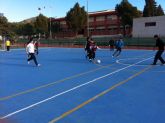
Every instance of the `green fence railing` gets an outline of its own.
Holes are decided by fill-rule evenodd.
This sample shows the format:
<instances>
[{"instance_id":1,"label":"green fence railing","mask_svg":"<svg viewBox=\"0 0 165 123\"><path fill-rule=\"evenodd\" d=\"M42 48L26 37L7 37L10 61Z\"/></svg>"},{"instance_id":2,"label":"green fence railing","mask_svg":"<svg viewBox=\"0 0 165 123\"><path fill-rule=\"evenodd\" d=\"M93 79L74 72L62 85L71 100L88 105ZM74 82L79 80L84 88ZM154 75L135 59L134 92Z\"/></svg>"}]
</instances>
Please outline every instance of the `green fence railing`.
<instances>
[{"instance_id":1,"label":"green fence railing","mask_svg":"<svg viewBox=\"0 0 165 123\"><path fill-rule=\"evenodd\" d=\"M86 43L86 38L76 38L72 39L50 39L52 40L48 39L41 39L40 42L42 44L44 44L48 46L61 45L66 46L85 45ZM153 47L155 44L155 40L152 38L123 38L125 46L132 46L139 47L143 46L148 47ZM93 38L93 39L97 44L99 46L107 46L109 45L108 41L109 43L110 38L104 37L100 37L98 38ZM16 42L18 43L24 43L24 44L29 41L25 39L21 39ZM163 38L163 41L165 41L165 38ZM117 40L116 38L115 40Z\"/></svg>"}]
</instances>

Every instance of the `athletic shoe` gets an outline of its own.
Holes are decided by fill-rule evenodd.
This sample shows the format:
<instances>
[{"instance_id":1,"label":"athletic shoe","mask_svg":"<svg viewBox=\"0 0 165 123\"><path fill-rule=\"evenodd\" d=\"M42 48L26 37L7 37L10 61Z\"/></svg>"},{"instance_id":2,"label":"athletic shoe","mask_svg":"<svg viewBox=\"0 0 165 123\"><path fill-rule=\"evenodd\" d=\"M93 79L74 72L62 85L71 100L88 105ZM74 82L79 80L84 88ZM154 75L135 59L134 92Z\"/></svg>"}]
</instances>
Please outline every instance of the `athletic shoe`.
<instances>
[{"instance_id":1,"label":"athletic shoe","mask_svg":"<svg viewBox=\"0 0 165 123\"><path fill-rule=\"evenodd\" d=\"M165 63L161 63L162 66L165 65Z\"/></svg>"},{"instance_id":2,"label":"athletic shoe","mask_svg":"<svg viewBox=\"0 0 165 123\"><path fill-rule=\"evenodd\" d=\"M28 63L29 64L30 64L29 60Z\"/></svg>"},{"instance_id":3,"label":"athletic shoe","mask_svg":"<svg viewBox=\"0 0 165 123\"><path fill-rule=\"evenodd\" d=\"M41 64L38 64L37 67L41 66Z\"/></svg>"}]
</instances>

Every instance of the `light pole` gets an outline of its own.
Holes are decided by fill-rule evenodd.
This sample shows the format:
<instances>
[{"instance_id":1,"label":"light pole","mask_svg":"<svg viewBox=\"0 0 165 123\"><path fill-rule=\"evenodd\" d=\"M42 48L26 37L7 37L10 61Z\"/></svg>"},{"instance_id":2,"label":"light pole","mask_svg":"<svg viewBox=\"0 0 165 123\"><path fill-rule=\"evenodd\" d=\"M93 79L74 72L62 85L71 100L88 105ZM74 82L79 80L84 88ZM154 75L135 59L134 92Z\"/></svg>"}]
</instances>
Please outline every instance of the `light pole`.
<instances>
[{"instance_id":1,"label":"light pole","mask_svg":"<svg viewBox=\"0 0 165 123\"><path fill-rule=\"evenodd\" d=\"M87 1L87 37L89 37L89 20L88 7L88 0Z\"/></svg>"},{"instance_id":2,"label":"light pole","mask_svg":"<svg viewBox=\"0 0 165 123\"><path fill-rule=\"evenodd\" d=\"M2 36L3 40L3 50L6 50L6 44L5 46L6 40L5 34L3 38Z\"/></svg>"},{"instance_id":3,"label":"light pole","mask_svg":"<svg viewBox=\"0 0 165 123\"><path fill-rule=\"evenodd\" d=\"M50 20L50 31L49 29L50 38L51 40L52 36L51 25L51 16L49 20Z\"/></svg>"},{"instance_id":4,"label":"light pole","mask_svg":"<svg viewBox=\"0 0 165 123\"><path fill-rule=\"evenodd\" d=\"M52 39L52 35L51 26L51 5L50 7L50 16L49 20L50 26L49 33L50 39Z\"/></svg>"},{"instance_id":5,"label":"light pole","mask_svg":"<svg viewBox=\"0 0 165 123\"><path fill-rule=\"evenodd\" d=\"M38 18L41 13L41 9L42 8L38 7L38 13L39 11L38 16ZM40 33L38 33L38 36L40 40Z\"/></svg>"}]
</instances>

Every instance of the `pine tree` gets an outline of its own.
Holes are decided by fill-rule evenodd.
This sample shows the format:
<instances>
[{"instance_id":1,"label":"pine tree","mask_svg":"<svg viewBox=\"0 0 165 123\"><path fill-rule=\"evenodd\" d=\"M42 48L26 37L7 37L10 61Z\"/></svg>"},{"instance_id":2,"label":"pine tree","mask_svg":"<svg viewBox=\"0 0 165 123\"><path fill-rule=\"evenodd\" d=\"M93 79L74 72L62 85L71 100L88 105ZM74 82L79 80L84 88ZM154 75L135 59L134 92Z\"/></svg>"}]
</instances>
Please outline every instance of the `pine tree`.
<instances>
[{"instance_id":1,"label":"pine tree","mask_svg":"<svg viewBox=\"0 0 165 123\"><path fill-rule=\"evenodd\" d=\"M40 34L48 33L48 18L41 14L36 18L36 21L34 23L36 29L36 33L42 33Z\"/></svg>"},{"instance_id":2,"label":"pine tree","mask_svg":"<svg viewBox=\"0 0 165 123\"><path fill-rule=\"evenodd\" d=\"M74 7L70 9L67 13L66 18L65 16L67 24L69 28L73 30L76 34L77 36L77 33L83 29L85 24L87 23L87 14L84 7L80 7L79 3L77 2L74 6Z\"/></svg>"},{"instance_id":3,"label":"pine tree","mask_svg":"<svg viewBox=\"0 0 165 123\"><path fill-rule=\"evenodd\" d=\"M144 7L143 13L143 17L157 16L161 16L164 15L163 9L162 9L161 5L158 5L157 7L157 2L156 4L155 0L145 0L145 4L146 3Z\"/></svg>"},{"instance_id":4,"label":"pine tree","mask_svg":"<svg viewBox=\"0 0 165 123\"><path fill-rule=\"evenodd\" d=\"M148 17L157 15L156 10L157 12L157 2L156 4L155 0L145 0L145 4L146 3L144 7L143 13L143 17Z\"/></svg>"},{"instance_id":5,"label":"pine tree","mask_svg":"<svg viewBox=\"0 0 165 123\"><path fill-rule=\"evenodd\" d=\"M121 3L116 5L115 9L117 13L117 14L121 19L122 24L124 28L123 27L124 36L125 34L125 26L127 25L132 26L133 22L133 18L138 17L142 16L141 15L140 11L130 3L129 4L128 0L122 0Z\"/></svg>"},{"instance_id":6,"label":"pine tree","mask_svg":"<svg viewBox=\"0 0 165 123\"><path fill-rule=\"evenodd\" d=\"M164 15L164 12L160 4L157 8L157 16L161 16Z\"/></svg>"}]
</instances>

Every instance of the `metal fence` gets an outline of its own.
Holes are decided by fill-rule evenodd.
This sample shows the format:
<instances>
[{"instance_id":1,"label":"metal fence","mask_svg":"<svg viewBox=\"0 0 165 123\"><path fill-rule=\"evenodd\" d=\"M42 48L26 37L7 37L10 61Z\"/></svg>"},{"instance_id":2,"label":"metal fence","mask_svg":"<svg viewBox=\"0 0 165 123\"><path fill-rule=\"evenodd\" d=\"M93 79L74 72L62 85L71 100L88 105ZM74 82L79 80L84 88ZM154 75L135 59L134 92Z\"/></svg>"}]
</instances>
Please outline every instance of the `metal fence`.
<instances>
[{"instance_id":1,"label":"metal fence","mask_svg":"<svg viewBox=\"0 0 165 123\"><path fill-rule=\"evenodd\" d=\"M40 46L51 47L83 47L86 43L86 38L65 38L61 39L41 39L40 42ZM129 47L133 46L134 47L140 48L138 47L153 47L155 44L155 40L152 38L123 38L123 39L125 46ZM108 47L109 45L109 40L112 38L108 37L93 37L93 39L97 44L99 46ZM22 39L17 41L17 45L24 46L26 45L27 44L25 43L29 41L25 39ZM118 40L120 38L118 37L113 37L114 40ZM163 41L165 41L165 38L163 38Z\"/></svg>"}]
</instances>

